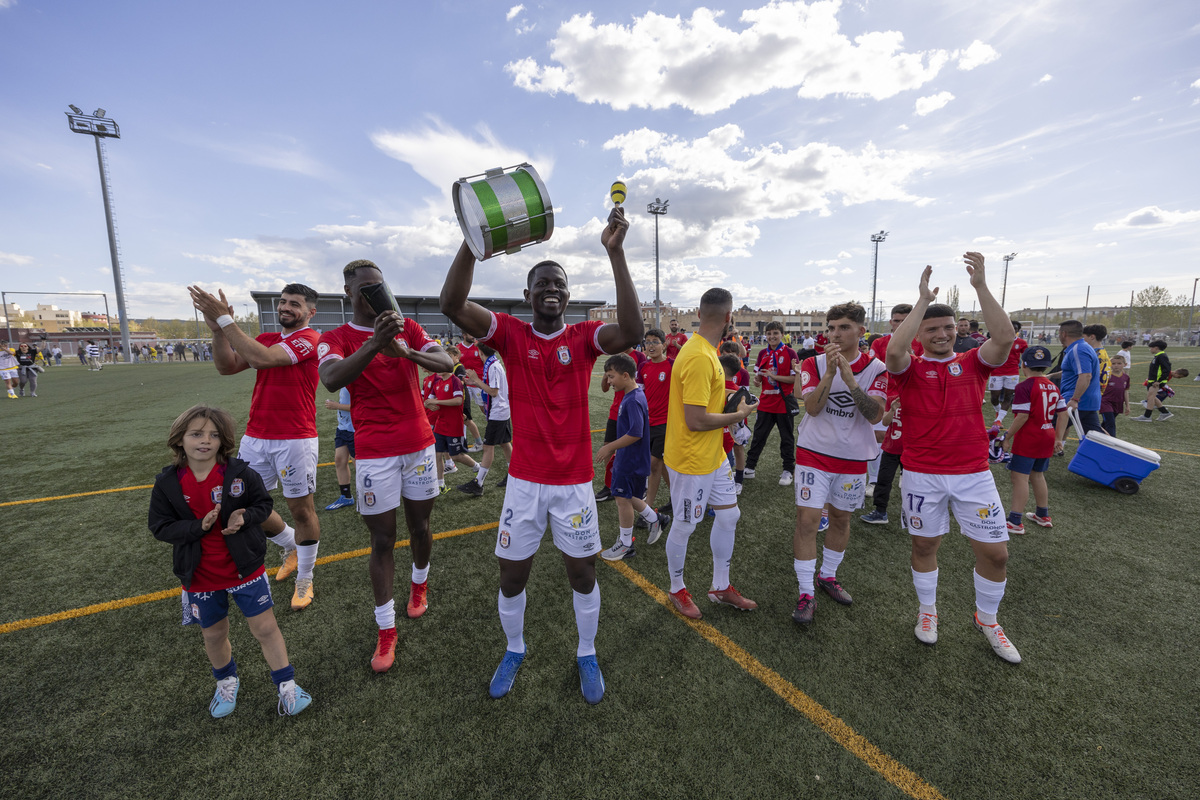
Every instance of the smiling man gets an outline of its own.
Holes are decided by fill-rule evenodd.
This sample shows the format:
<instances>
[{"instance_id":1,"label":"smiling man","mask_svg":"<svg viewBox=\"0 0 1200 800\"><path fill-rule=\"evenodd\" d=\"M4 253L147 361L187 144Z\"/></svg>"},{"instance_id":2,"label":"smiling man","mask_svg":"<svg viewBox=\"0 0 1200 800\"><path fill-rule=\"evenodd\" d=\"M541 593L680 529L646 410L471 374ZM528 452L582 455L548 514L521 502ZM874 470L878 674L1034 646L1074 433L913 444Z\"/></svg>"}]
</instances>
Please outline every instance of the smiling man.
<instances>
[{"instance_id":1,"label":"smiling man","mask_svg":"<svg viewBox=\"0 0 1200 800\"><path fill-rule=\"evenodd\" d=\"M284 564L275 574L278 581L296 572L296 582L291 604L293 611L307 608L313 601L313 570L317 557L320 529L314 503L318 445L315 411L317 333L308 325L315 313L319 293L304 284L292 283L283 288L276 308L281 332L266 332L253 339L234 322L233 309L220 289L219 298L195 286L188 287L194 304L213 333L212 356L220 375L232 375L251 368L257 370L248 423L237 456L248 463L262 478L268 492L281 482L283 494L296 526L289 527L275 510L262 526L270 539L284 549Z\"/></svg>"},{"instance_id":2,"label":"smiling man","mask_svg":"<svg viewBox=\"0 0 1200 800\"><path fill-rule=\"evenodd\" d=\"M499 617L507 640L506 652L491 681L489 692L494 699L508 694L527 652L523 634L527 584L534 556L549 525L555 545L560 549L573 595L578 634L577 663L582 693L589 704L599 703L605 690L594 643L599 621L600 599L594 564L601 547L595 499L590 485L594 475L588 407L588 389L593 364L601 354L619 354L642 340L644 330L636 291L624 255L623 242L628 226L622 207L613 210L600 238L612 266L616 289L617 323L589 321L566 325L564 317L570 296L566 271L555 261L542 261L529 270L524 298L532 306L533 324L502 313L494 313L468 300L476 259L464 242L450 267L441 295L441 310L460 328L498 351L509 374L513 451L495 551L500 567Z\"/></svg>"}]
</instances>

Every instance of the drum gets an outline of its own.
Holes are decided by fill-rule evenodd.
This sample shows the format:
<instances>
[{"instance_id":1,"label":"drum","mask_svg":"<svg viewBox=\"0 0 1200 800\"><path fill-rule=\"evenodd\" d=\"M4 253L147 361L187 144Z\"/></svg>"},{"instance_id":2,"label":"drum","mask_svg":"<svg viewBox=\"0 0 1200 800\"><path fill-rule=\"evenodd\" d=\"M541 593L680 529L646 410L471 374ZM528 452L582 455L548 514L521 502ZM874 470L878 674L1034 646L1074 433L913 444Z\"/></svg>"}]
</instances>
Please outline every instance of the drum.
<instances>
[{"instance_id":1,"label":"drum","mask_svg":"<svg viewBox=\"0 0 1200 800\"><path fill-rule=\"evenodd\" d=\"M460 179L452 188L454 207L467 244L477 259L482 261L502 253L514 253L527 246L547 240L553 232L553 209L544 184L533 167L528 162L513 167L491 169L484 173Z\"/></svg>"}]
</instances>

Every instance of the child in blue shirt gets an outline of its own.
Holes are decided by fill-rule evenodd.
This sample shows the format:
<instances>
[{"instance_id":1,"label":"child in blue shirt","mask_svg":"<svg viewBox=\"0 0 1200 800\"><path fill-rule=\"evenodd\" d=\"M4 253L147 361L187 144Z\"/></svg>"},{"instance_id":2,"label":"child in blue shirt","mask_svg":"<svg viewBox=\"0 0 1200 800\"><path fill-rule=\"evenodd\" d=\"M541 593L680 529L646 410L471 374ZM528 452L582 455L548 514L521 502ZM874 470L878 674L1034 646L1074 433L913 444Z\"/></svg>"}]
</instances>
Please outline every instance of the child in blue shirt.
<instances>
[{"instance_id":1,"label":"child in blue shirt","mask_svg":"<svg viewBox=\"0 0 1200 800\"><path fill-rule=\"evenodd\" d=\"M620 531L619 539L600 555L606 560L615 561L635 555L633 531L635 511L647 522L649 527L647 543L652 545L660 538L664 520L645 500L651 464L650 454L648 406L645 395L636 382L636 364L629 355L619 354L611 357L605 362L605 378L614 389L625 393L618 411L616 438L601 447L595 456L598 463L605 464L610 456L614 457L611 492L616 501Z\"/></svg>"}]
</instances>

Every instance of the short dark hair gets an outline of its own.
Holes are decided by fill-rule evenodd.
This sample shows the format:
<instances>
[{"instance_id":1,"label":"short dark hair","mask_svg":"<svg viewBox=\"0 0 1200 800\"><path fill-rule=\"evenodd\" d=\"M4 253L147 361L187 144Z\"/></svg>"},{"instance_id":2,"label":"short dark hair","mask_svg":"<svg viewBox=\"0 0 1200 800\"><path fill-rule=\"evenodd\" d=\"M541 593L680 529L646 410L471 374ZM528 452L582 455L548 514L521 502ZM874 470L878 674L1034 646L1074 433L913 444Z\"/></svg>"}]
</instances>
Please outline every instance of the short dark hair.
<instances>
[{"instance_id":1,"label":"short dark hair","mask_svg":"<svg viewBox=\"0 0 1200 800\"><path fill-rule=\"evenodd\" d=\"M1011 320L1012 324L1014 328L1014 331L1019 332L1022 330L1022 323L1016 320Z\"/></svg>"},{"instance_id":2,"label":"short dark hair","mask_svg":"<svg viewBox=\"0 0 1200 800\"><path fill-rule=\"evenodd\" d=\"M947 317L954 317L955 313L954 309L947 304L935 303L928 306L923 316L923 320L934 318Z\"/></svg>"},{"instance_id":3,"label":"short dark hair","mask_svg":"<svg viewBox=\"0 0 1200 800\"><path fill-rule=\"evenodd\" d=\"M319 293L314 289L306 285L299 283L292 283L287 285L282 289L281 294L287 294L300 295L304 297L306 305L310 307L315 307L319 298Z\"/></svg>"},{"instance_id":4,"label":"short dark hair","mask_svg":"<svg viewBox=\"0 0 1200 800\"><path fill-rule=\"evenodd\" d=\"M624 374L635 377L637 368L633 358L623 353L619 353L611 356L607 359L604 365L604 369L606 372L610 369L620 374Z\"/></svg>"},{"instance_id":5,"label":"short dark hair","mask_svg":"<svg viewBox=\"0 0 1200 800\"><path fill-rule=\"evenodd\" d=\"M865 309L859 304L852 302L848 302L831 307L826 314L827 321L842 319L848 319L861 326L865 323L866 315Z\"/></svg>"},{"instance_id":6,"label":"short dark hair","mask_svg":"<svg viewBox=\"0 0 1200 800\"><path fill-rule=\"evenodd\" d=\"M1084 326L1080 321L1072 319L1060 324L1059 328L1060 332L1073 338L1081 338L1084 332Z\"/></svg>"},{"instance_id":7,"label":"short dark hair","mask_svg":"<svg viewBox=\"0 0 1200 800\"><path fill-rule=\"evenodd\" d=\"M372 261L365 259L357 259L347 264L343 269L344 278L348 279L354 275L357 270L366 268L373 269L382 272L378 266Z\"/></svg>"},{"instance_id":8,"label":"short dark hair","mask_svg":"<svg viewBox=\"0 0 1200 800\"><path fill-rule=\"evenodd\" d=\"M488 357L495 355L497 351L482 341L476 339L476 345L483 354Z\"/></svg>"},{"instance_id":9,"label":"short dark hair","mask_svg":"<svg viewBox=\"0 0 1200 800\"><path fill-rule=\"evenodd\" d=\"M965 316L958 318L959 323L960 322L965 321L971 322L969 318Z\"/></svg>"},{"instance_id":10,"label":"short dark hair","mask_svg":"<svg viewBox=\"0 0 1200 800\"><path fill-rule=\"evenodd\" d=\"M1150 342L1148 346L1161 350L1167 349L1167 342L1162 339L1155 339Z\"/></svg>"},{"instance_id":11,"label":"short dark hair","mask_svg":"<svg viewBox=\"0 0 1200 800\"><path fill-rule=\"evenodd\" d=\"M910 314L913 308L911 304L902 303L894 306L891 310L890 314Z\"/></svg>"},{"instance_id":12,"label":"short dark hair","mask_svg":"<svg viewBox=\"0 0 1200 800\"><path fill-rule=\"evenodd\" d=\"M979 331L979 323L975 320L971 320L969 324L969 329L975 331Z\"/></svg>"},{"instance_id":13,"label":"short dark hair","mask_svg":"<svg viewBox=\"0 0 1200 800\"><path fill-rule=\"evenodd\" d=\"M534 265L529 271L527 275L527 288L532 287L533 276L538 269L545 266L552 266L563 272L564 277L566 277L566 271L559 263L552 260L544 260Z\"/></svg>"},{"instance_id":14,"label":"short dark hair","mask_svg":"<svg viewBox=\"0 0 1200 800\"><path fill-rule=\"evenodd\" d=\"M1125 340L1121 342L1121 347L1124 349L1134 346L1135 342L1129 340Z\"/></svg>"},{"instance_id":15,"label":"short dark hair","mask_svg":"<svg viewBox=\"0 0 1200 800\"><path fill-rule=\"evenodd\" d=\"M765 327L764 332L774 331L778 331L780 334L784 333L784 327L782 323L777 321L772 321L767 323Z\"/></svg>"},{"instance_id":16,"label":"short dark hair","mask_svg":"<svg viewBox=\"0 0 1200 800\"><path fill-rule=\"evenodd\" d=\"M168 445L175 455L174 465L178 467L187 466L187 458L182 444L183 438L191 422L198 417L211 421L217 429L220 440L217 455L218 463L225 464L235 451L235 426L231 415L225 410L199 403L180 414L171 425L168 436Z\"/></svg>"},{"instance_id":17,"label":"short dark hair","mask_svg":"<svg viewBox=\"0 0 1200 800\"><path fill-rule=\"evenodd\" d=\"M720 355L719 360L727 376L731 377L735 375L741 370L742 366L740 359L736 355L730 354Z\"/></svg>"},{"instance_id":18,"label":"short dark hair","mask_svg":"<svg viewBox=\"0 0 1200 800\"><path fill-rule=\"evenodd\" d=\"M740 358L742 350L741 344L733 340L723 341L719 347L719 354L728 354Z\"/></svg>"},{"instance_id":19,"label":"short dark hair","mask_svg":"<svg viewBox=\"0 0 1200 800\"><path fill-rule=\"evenodd\" d=\"M723 308L726 307L732 308L733 300L732 294L729 291L722 288L715 287L706 291L701 297L700 304L701 309L717 307Z\"/></svg>"},{"instance_id":20,"label":"short dark hair","mask_svg":"<svg viewBox=\"0 0 1200 800\"><path fill-rule=\"evenodd\" d=\"M665 342L665 334L661 329L655 328L651 328L645 332L644 339L651 337L657 337L661 342Z\"/></svg>"},{"instance_id":21,"label":"short dark hair","mask_svg":"<svg viewBox=\"0 0 1200 800\"><path fill-rule=\"evenodd\" d=\"M1103 340L1107 335L1107 329L1105 325L1097 323L1089 325L1083 327L1083 334L1092 336L1098 340Z\"/></svg>"}]
</instances>

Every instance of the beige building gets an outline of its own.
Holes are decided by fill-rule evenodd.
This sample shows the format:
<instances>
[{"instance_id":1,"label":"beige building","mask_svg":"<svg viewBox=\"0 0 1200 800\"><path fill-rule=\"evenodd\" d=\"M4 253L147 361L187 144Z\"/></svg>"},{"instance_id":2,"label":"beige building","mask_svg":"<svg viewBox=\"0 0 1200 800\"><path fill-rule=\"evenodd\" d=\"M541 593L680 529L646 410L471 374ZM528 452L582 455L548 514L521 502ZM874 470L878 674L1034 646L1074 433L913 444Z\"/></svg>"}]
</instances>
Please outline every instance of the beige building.
<instances>
[{"instance_id":1,"label":"beige building","mask_svg":"<svg viewBox=\"0 0 1200 800\"><path fill-rule=\"evenodd\" d=\"M38 304L35 310L30 312L35 326L43 329L47 332L60 332L70 327L80 327L83 323L82 315L77 311L61 309L54 305Z\"/></svg>"},{"instance_id":2,"label":"beige building","mask_svg":"<svg viewBox=\"0 0 1200 800\"><path fill-rule=\"evenodd\" d=\"M674 318L679 320L680 327L690 331L689 324L685 322L685 318L689 312L681 312L671 304L661 303L661 324L664 331L669 330L669 321ZM616 304L606 304L589 309L589 319L601 321L605 323L616 323ZM655 306L653 302L641 303L641 314L644 326L648 330L655 327Z\"/></svg>"}]
</instances>

